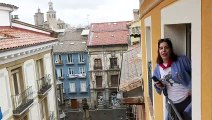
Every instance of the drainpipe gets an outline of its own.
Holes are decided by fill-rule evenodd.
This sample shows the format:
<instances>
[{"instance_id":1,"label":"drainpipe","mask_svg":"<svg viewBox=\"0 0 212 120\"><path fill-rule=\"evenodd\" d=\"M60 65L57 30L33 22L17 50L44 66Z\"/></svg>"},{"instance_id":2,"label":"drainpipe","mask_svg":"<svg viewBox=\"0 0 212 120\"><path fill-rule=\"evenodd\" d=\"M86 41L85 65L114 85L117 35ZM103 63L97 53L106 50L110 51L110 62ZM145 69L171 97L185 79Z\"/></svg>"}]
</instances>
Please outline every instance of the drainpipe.
<instances>
[{"instance_id":1,"label":"drainpipe","mask_svg":"<svg viewBox=\"0 0 212 120\"><path fill-rule=\"evenodd\" d=\"M12 19L11 14L14 10L14 7L12 7L12 11L9 11L9 18L10 24L10 28L12 28Z\"/></svg>"}]
</instances>

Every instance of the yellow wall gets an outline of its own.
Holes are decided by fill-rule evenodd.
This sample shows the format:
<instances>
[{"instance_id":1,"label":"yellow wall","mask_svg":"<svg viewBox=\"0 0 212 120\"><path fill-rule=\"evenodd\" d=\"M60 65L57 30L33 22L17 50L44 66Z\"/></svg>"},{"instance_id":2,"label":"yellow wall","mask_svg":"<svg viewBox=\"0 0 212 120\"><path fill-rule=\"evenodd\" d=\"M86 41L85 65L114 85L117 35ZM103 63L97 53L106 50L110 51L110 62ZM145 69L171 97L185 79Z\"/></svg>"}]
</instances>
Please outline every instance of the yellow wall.
<instances>
[{"instance_id":1,"label":"yellow wall","mask_svg":"<svg viewBox=\"0 0 212 120\"><path fill-rule=\"evenodd\" d=\"M202 87L201 85L202 91L202 113L202 120L212 120L212 81L212 42L212 1L210 0L202 0L202 81Z\"/></svg>"},{"instance_id":2,"label":"yellow wall","mask_svg":"<svg viewBox=\"0 0 212 120\"><path fill-rule=\"evenodd\" d=\"M158 41L161 37L161 30L160 11L163 7L167 6L177 0L167 0L162 2L161 3L152 9L147 13L140 13L145 15L141 19L142 45L142 73L144 81L144 92L145 104L146 116L146 120L150 120L149 116L151 109L152 106L149 106L148 91L148 84L147 73L148 75L146 56L146 51L145 30L144 19L150 16L151 16L151 21L152 39L152 68L154 69L156 65L157 51L157 43ZM158 95L155 90L153 87L154 91L154 110L151 112L156 111L158 111L152 114L156 117L153 117L152 115L152 119L157 120L161 120L164 118L163 113L163 100L162 95ZM141 11L143 12L151 4L154 2L148 1L141 6L142 10ZM145 2L147 0L143 1Z\"/></svg>"}]
</instances>

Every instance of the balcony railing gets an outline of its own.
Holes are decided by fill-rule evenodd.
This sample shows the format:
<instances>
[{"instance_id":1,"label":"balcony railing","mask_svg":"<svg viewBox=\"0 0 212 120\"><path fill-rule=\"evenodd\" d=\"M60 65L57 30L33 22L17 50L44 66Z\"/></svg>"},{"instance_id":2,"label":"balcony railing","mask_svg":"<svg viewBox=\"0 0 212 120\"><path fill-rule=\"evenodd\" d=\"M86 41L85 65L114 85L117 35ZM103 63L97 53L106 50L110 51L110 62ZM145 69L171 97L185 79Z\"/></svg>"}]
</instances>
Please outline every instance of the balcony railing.
<instances>
[{"instance_id":1,"label":"balcony railing","mask_svg":"<svg viewBox=\"0 0 212 120\"><path fill-rule=\"evenodd\" d=\"M44 96L42 95L44 95L49 91L51 87L51 82L50 84L51 81L50 76L47 76L42 78L38 80L37 79L38 91L38 95Z\"/></svg>"},{"instance_id":2,"label":"balcony railing","mask_svg":"<svg viewBox=\"0 0 212 120\"><path fill-rule=\"evenodd\" d=\"M152 104L153 106L153 99L152 86L152 63L150 62L148 62L148 90L149 96Z\"/></svg>"},{"instance_id":3,"label":"balcony railing","mask_svg":"<svg viewBox=\"0 0 212 120\"><path fill-rule=\"evenodd\" d=\"M110 69L119 69L119 66L118 65L112 66L111 64Z\"/></svg>"},{"instance_id":4,"label":"balcony railing","mask_svg":"<svg viewBox=\"0 0 212 120\"><path fill-rule=\"evenodd\" d=\"M54 112L52 110L49 114L49 116L48 120L55 120L56 119L55 116Z\"/></svg>"},{"instance_id":5,"label":"balcony railing","mask_svg":"<svg viewBox=\"0 0 212 120\"><path fill-rule=\"evenodd\" d=\"M21 93L16 95L12 95L12 100L14 109L13 111L13 115L14 115L18 116L23 114L28 108L29 110L29 108L33 103L33 93L31 85L30 87L26 87L28 88Z\"/></svg>"},{"instance_id":6,"label":"balcony railing","mask_svg":"<svg viewBox=\"0 0 212 120\"><path fill-rule=\"evenodd\" d=\"M70 79L76 78L78 76L74 74L67 74L67 78Z\"/></svg>"},{"instance_id":7,"label":"balcony railing","mask_svg":"<svg viewBox=\"0 0 212 120\"><path fill-rule=\"evenodd\" d=\"M110 87L118 87L118 83L116 84L111 84Z\"/></svg>"},{"instance_id":8,"label":"balcony railing","mask_svg":"<svg viewBox=\"0 0 212 120\"><path fill-rule=\"evenodd\" d=\"M78 76L76 77L81 78L86 78L86 73L81 73L83 74L78 74Z\"/></svg>"},{"instance_id":9,"label":"balcony railing","mask_svg":"<svg viewBox=\"0 0 212 120\"><path fill-rule=\"evenodd\" d=\"M94 70L102 70L102 66L95 66L94 64Z\"/></svg>"},{"instance_id":10,"label":"balcony railing","mask_svg":"<svg viewBox=\"0 0 212 120\"><path fill-rule=\"evenodd\" d=\"M168 105L167 103L166 109L167 107L168 115L169 120L183 120L180 114L177 110L172 101L167 97L166 97L169 103Z\"/></svg>"}]
</instances>

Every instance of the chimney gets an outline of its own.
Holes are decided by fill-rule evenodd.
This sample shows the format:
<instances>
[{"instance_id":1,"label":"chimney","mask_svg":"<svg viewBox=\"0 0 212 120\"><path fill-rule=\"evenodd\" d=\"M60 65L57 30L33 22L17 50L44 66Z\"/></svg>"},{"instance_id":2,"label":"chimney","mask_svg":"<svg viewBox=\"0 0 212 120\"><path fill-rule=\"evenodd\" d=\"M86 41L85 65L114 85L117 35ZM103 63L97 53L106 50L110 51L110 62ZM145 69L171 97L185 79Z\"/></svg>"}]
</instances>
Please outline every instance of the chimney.
<instances>
[{"instance_id":1,"label":"chimney","mask_svg":"<svg viewBox=\"0 0 212 120\"><path fill-rule=\"evenodd\" d=\"M134 20L137 20L139 17L139 10L137 9L133 9L133 12Z\"/></svg>"}]
</instances>

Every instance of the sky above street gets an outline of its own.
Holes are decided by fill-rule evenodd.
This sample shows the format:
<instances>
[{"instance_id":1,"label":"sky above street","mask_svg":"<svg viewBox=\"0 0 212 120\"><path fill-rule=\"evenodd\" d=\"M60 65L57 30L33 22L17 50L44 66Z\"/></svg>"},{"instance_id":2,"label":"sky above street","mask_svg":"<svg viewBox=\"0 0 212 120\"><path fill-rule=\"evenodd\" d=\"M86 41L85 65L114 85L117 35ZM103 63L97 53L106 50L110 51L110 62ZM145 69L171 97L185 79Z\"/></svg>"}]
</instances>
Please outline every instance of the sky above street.
<instances>
[{"instance_id":1,"label":"sky above street","mask_svg":"<svg viewBox=\"0 0 212 120\"><path fill-rule=\"evenodd\" d=\"M87 25L90 23L102 22L119 21L132 20L133 18L133 9L138 9L139 7L139 0L52 0L54 9L57 13L57 18L59 18L72 26L83 25ZM45 13L45 22L46 20L46 13L48 10L48 2L51 0L0 0L0 3L5 3L14 5L20 8L17 11L13 12L13 15L19 15L20 20L29 23L34 24L34 14L37 12L38 6L41 10L41 12Z\"/></svg>"}]
</instances>

